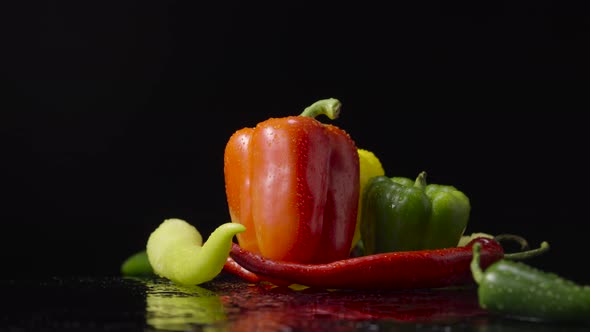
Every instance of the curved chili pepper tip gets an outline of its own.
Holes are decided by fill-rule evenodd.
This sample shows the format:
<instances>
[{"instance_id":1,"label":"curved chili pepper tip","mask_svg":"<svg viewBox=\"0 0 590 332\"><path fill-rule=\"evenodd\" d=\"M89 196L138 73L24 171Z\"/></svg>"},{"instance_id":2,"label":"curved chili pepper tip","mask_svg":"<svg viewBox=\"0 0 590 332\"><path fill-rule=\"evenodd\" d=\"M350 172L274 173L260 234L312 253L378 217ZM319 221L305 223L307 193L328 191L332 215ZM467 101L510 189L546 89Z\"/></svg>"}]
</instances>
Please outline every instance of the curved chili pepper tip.
<instances>
[{"instance_id":1,"label":"curved chili pepper tip","mask_svg":"<svg viewBox=\"0 0 590 332\"><path fill-rule=\"evenodd\" d=\"M549 243L545 241L543 241L540 245L540 247L538 248L520 252L512 253L508 253L504 255L505 260L506 259L513 260L523 260L531 258L539 255L544 253L550 249Z\"/></svg>"},{"instance_id":2,"label":"curved chili pepper tip","mask_svg":"<svg viewBox=\"0 0 590 332\"><path fill-rule=\"evenodd\" d=\"M246 269L233 260L231 257L227 257L227 260L223 268L223 271L234 275L250 283L254 284L264 282L268 282L273 284L277 286L294 286L289 282L284 280L273 278L266 277L262 275L259 275Z\"/></svg>"}]
</instances>

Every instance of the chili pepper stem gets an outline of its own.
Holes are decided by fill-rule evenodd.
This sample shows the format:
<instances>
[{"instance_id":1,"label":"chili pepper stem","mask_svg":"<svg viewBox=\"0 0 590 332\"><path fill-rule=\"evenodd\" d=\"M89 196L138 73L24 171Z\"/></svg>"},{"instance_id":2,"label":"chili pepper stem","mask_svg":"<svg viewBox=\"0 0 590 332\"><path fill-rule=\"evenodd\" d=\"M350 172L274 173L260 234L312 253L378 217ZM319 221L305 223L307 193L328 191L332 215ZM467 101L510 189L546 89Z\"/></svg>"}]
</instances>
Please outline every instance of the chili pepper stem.
<instances>
[{"instance_id":1,"label":"chili pepper stem","mask_svg":"<svg viewBox=\"0 0 590 332\"><path fill-rule=\"evenodd\" d=\"M477 284L481 284L480 283L484 276L483 271L480 266L479 263L480 258L481 244L476 242L473 246L473 256L472 260L470 264L470 268L472 272L473 278Z\"/></svg>"},{"instance_id":2,"label":"chili pepper stem","mask_svg":"<svg viewBox=\"0 0 590 332\"><path fill-rule=\"evenodd\" d=\"M494 235L494 239L499 242L502 242L506 240L509 240L517 242L520 246L520 250L526 250L530 247L526 239L520 236L513 234L500 234L495 236Z\"/></svg>"},{"instance_id":3,"label":"chili pepper stem","mask_svg":"<svg viewBox=\"0 0 590 332\"><path fill-rule=\"evenodd\" d=\"M529 258L534 257L545 252L549 249L549 245L547 241L543 241L539 248L517 253L504 254L504 259L513 260L524 260ZM473 257L470 265L472 272L474 280L479 284L483 277L483 271L479 265L479 261L481 246L480 242L473 245Z\"/></svg>"},{"instance_id":4,"label":"chili pepper stem","mask_svg":"<svg viewBox=\"0 0 590 332\"><path fill-rule=\"evenodd\" d=\"M341 104L339 100L332 98L320 100L307 107L300 115L301 116L310 117L314 118L321 114L326 115L329 119L333 120L338 118L341 108Z\"/></svg>"},{"instance_id":5,"label":"chili pepper stem","mask_svg":"<svg viewBox=\"0 0 590 332\"><path fill-rule=\"evenodd\" d=\"M543 241L540 246L539 248L534 249L526 251L514 253L509 253L504 255L505 260L506 259L513 260L523 260L537 256L549 250L550 247L548 243L549 242Z\"/></svg>"}]
</instances>

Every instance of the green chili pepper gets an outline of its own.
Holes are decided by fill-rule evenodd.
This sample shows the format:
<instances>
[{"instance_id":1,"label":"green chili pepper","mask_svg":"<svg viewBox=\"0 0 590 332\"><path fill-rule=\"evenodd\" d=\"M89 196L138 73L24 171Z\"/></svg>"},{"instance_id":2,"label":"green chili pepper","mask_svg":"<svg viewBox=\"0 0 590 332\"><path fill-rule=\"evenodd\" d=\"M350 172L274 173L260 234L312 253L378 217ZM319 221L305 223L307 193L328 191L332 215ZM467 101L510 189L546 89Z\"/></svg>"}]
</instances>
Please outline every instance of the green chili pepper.
<instances>
[{"instance_id":1,"label":"green chili pepper","mask_svg":"<svg viewBox=\"0 0 590 332\"><path fill-rule=\"evenodd\" d=\"M415 181L407 178L379 176L371 178L363 193L363 204L361 210L361 236L365 249L365 254L371 254L387 252L445 248L457 246L469 220L470 208L470 201L466 195L451 185L426 184L426 172L421 172Z\"/></svg>"},{"instance_id":2,"label":"green chili pepper","mask_svg":"<svg viewBox=\"0 0 590 332\"><path fill-rule=\"evenodd\" d=\"M492 312L530 320L582 322L590 322L590 287L577 284L572 281L563 278L553 273L546 272L520 262L511 261L505 258L496 262L489 266L483 271L479 264L481 246L476 243L473 247L473 258L471 264L471 269L474 279L478 285L478 300L481 307ZM550 246L544 241L538 250L546 250Z\"/></svg>"},{"instance_id":3,"label":"green chili pepper","mask_svg":"<svg viewBox=\"0 0 590 332\"><path fill-rule=\"evenodd\" d=\"M133 254L124 261L121 266L121 271L122 275L127 276L153 276L154 274L153 270L149 262L146 250L142 250Z\"/></svg>"}]
</instances>

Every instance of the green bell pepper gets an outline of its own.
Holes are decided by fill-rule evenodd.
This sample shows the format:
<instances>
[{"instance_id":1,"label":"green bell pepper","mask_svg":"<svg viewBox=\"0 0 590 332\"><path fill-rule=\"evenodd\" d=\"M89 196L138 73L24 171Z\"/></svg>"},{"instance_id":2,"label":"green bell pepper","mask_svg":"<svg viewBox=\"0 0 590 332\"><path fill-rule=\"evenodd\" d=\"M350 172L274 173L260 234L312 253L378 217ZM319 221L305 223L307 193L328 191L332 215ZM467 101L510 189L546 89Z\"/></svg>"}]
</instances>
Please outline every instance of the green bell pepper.
<instances>
[{"instance_id":1,"label":"green bell pepper","mask_svg":"<svg viewBox=\"0 0 590 332\"><path fill-rule=\"evenodd\" d=\"M421 172L415 181L407 178L399 177L375 176L368 182L363 193L363 200L360 223L361 237L366 255L387 252L445 248L457 246L464 232L468 222L471 208L469 198L463 193L451 185L426 184L426 172Z\"/></svg>"}]
</instances>

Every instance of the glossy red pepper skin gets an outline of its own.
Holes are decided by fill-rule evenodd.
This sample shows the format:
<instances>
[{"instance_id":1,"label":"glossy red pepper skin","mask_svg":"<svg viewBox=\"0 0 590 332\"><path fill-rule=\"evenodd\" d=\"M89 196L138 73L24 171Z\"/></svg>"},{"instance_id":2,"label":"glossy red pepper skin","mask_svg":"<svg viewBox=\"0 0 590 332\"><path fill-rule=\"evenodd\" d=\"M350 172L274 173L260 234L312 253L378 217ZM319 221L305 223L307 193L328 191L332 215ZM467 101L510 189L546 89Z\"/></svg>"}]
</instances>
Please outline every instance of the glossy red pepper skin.
<instances>
[{"instance_id":1,"label":"glossy red pepper skin","mask_svg":"<svg viewBox=\"0 0 590 332\"><path fill-rule=\"evenodd\" d=\"M437 288L470 284L474 283L470 268L473 244L477 242L482 243L481 258L481 265L486 267L504 257L504 251L500 244L493 239L485 238L476 238L465 246L440 249L385 253L346 259L324 264L302 264L283 262L267 259L233 244L230 255L233 260L245 269L261 276L282 280L291 283L314 287L340 289L400 289Z\"/></svg>"},{"instance_id":2,"label":"glossy red pepper skin","mask_svg":"<svg viewBox=\"0 0 590 332\"><path fill-rule=\"evenodd\" d=\"M345 131L333 125L324 124L312 117L302 116L291 116L282 118L271 118L257 124L255 128L244 128L235 132L227 143L224 156L224 169L227 199L231 220L246 226L246 231L237 235L240 246L247 250L275 260L306 263L324 263L348 257L355 229L359 191L359 158L355 143Z\"/></svg>"}]
</instances>

